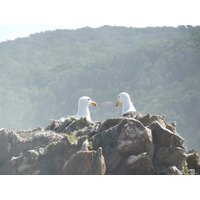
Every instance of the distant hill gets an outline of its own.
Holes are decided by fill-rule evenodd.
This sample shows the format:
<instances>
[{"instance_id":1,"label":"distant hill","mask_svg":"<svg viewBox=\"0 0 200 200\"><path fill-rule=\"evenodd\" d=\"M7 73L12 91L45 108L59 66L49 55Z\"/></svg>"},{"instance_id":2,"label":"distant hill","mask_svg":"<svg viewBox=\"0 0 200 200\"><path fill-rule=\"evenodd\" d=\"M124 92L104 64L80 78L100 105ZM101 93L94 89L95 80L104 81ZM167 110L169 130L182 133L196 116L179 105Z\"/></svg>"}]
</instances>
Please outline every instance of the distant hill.
<instances>
[{"instance_id":1,"label":"distant hill","mask_svg":"<svg viewBox=\"0 0 200 200\"><path fill-rule=\"evenodd\" d=\"M188 141L190 147L194 147L200 149L200 79L200 27L184 26L177 27L133 28L103 26L99 28L85 28L74 30L63 30L49 31L31 35L28 37L0 43L0 127L17 128L25 129L48 124L50 118L59 118L66 115L71 115L76 113L78 98L83 95L91 96L98 103L98 107L90 110L93 120L102 120L107 118L119 116L121 111L114 107L114 102L119 92L124 91L129 92L138 111L144 114L148 113L164 115L168 121L177 121L177 128Z\"/></svg>"}]
</instances>

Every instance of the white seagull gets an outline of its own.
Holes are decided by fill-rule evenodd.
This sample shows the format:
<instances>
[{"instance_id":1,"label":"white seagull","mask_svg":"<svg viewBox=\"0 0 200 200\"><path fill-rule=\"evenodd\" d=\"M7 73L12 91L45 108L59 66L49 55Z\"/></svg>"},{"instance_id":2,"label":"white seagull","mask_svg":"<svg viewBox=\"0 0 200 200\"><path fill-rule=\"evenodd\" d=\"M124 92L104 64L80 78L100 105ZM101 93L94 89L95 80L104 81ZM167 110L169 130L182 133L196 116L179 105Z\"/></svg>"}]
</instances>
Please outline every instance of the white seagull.
<instances>
[{"instance_id":1,"label":"white seagull","mask_svg":"<svg viewBox=\"0 0 200 200\"><path fill-rule=\"evenodd\" d=\"M97 106L96 102L92 101L90 97L84 96L80 98L78 102L78 110L76 116L81 118L85 118L89 121L93 121L91 119L89 108L90 105Z\"/></svg>"},{"instance_id":2,"label":"white seagull","mask_svg":"<svg viewBox=\"0 0 200 200\"><path fill-rule=\"evenodd\" d=\"M129 94L125 92L121 92L118 97L116 103L116 105L114 106L118 107L121 103L122 105L122 117L125 113L126 114L130 112L136 112L136 110L131 101Z\"/></svg>"}]
</instances>

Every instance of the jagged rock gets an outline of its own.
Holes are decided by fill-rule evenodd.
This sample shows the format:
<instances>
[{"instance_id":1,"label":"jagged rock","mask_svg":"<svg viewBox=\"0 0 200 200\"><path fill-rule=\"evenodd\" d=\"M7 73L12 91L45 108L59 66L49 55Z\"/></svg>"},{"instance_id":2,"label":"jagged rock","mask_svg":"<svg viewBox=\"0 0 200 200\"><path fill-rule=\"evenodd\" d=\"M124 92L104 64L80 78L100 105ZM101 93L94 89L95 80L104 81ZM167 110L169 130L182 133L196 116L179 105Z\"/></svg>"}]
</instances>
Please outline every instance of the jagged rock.
<instances>
[{"instance_id":1,"label":"jagged rock","mask_svg":"<svg viewBox=\"0 0 200 200\"><path fill-rule=\"evenodd\" d=\"M150 126L151 124L152 123L157 122L163 127L175 133L176 133L176 124L177 123L173 122L170 124L166 122L164 116L154 115L153 116L148 113L148 114L144 116L140 116L142 115L136 117L137 120L141 122L144 126Z\"/></svg>"},{"instance_id":2,"label":"jagged rock","mask_svg":"<svg viewBox=\"0 0 200 200\"><path fill-rule=\"evenodd\" d=\"M138 121L134 119L128 119L130 120L125 119L124 120L120 122L117 128L117 131L121 133L119 133L118 142L118 150L120 154L126 154L126 155L131 153L135 155L137 155L142 152L147 152L150 158L151 157L152 159L153 155L154 148L153 141L151 131L150 129L146 128Z\"/></svg>"},{"instance_id":3,"label":"jagged rock","mask_svg":"<svg viewBox=\"0 0 200 200\"><path fill-rule=\"evenodd\" d=\"M73 143L67 138L69 137L61 137L60 140L57 139L52 142L51 142L44 147L40 147L33 150L28 150L16 157L12 157L0 170L0 174L63 174L63 166L66 160L67 160L74 154L78 151L80 151L81 147L82 147L86 137L81 137L79 142ZM48 134L44 134L47 136L48 138Z\"/></svg>"},{"instance_id":4,"label":"jagged rock","mask_svg":"<svg viewBox=\"0 0 200 200\"><path fill-rule=\"evenodd\" d=\"M140 122L134 119L120 118L119 122L116 126L116 119L112 120L114 122L114 126L102 131L90 139L93 142L94 148L102 147L107 169L107 174L114 174L118 173L122 174L125 171L122 167L121 163L124 159L131 155L137 155L146 151L148 155L151 159L153 156L154 146L150 129L145 128ZM103 125L108 124L108 122L104 122ZM100 125L99 129L102 130ZM110 122L111 120L109 120L109 124Z\"/></svg>"},{"instance_id":5,"label":"jagged rock","mask_svg":"<svg viewBox=\"0 0 200 200\"><path fill-rule=\"evenodd\" d=\"M153 122L157 122L163 126L165 127L165 125L164 116L155 115L151 116L148 112L148 114L144 116L140 116L136 117L137 120L141 122L144 126L148 126Z\"/></svg>"},{"instance_id":6,"label":"jagged rock","mask_svg":"<svg viewBox=\"0 0 200 200\"><path fill-rule=\"evenodd\" d=\"M117 167L120 163L121 159L121 157L118 152L117 142L118 136L118 134L116 130L116 127L112 127L105 131L99 132L91 138L88 140L91 141L93 144L93 148L95 149L99 149L97 148L102 147L103 153L105 160L107 172L106 172L107 174Z\"/></svg>"},{"instance_id":7,"label":"jagged rock","mask_svg":"<svg viewBox=\"0 0 200 200\"><path fill-rule=\"evenodd\" d=\"M155 146L154 159L153 157L154 166L156 169L158 173L162 173L168 169L169 167L176 166L180 171L186 159L186 149L184 145L184 141L185 141L181 136L176 133L174 133L168 129L164 127L156 121L150 124L149 127L152 131L153 139Z\"/></svg>"},{"instance_id":8,"label":"jagged rock","mask_svg":"<svg viewBox=\"0 0 200 200\"><path fill-rule=\"evenodd\" d=\"M22 138L14 131L13 131L6 129L1 129L0 134L0 167L9 159L13 156L19 155L19 153L23 151L25 147L25 143L23 138Z\"/></svg>"},{"instance_id":9,"label":"jagged rock","mask_svg":"<svg viewBox=\"0 0 200 200\"><path fill-rule=\"evenodd\" d=\"M126 160L126 165L128 174L153 174L154 172L153 164L152 161L146 152L144 153L142 153L136 156L134 155L129 156Z\"/></svg>"},{"instance_id":10,"label":"jagged rock","mask_svg":"<svg viewBox=\"0 0 200 200\"><path fill-rule=\"evenodd\" d=\"M103 122L89 122L84 118L79 119L72 117L63 118L59 120L54 120L50 125L45 128L39 128L27 131L0 129L0 174L180 174L186 160L189 174L199 173L200 169L200 161L198 153L194 151L186 152L185 141L176 131L176 123L169 124L165 120L163 116L153 115L148 114L144 116L130 112L128 115L118 118L108 119Z\"/></svg>"},{"instance_id":11,"label":"jagged rock","mask_svg":"<svg viewBox=\"0 0 200 200\"><path fill-rule=\"evenodd\" d=\"M59 141L50 143L49 145L44 148L44 151L39 158L39 163L41 171L41 174L63 174L63 170L62 169L65 161L70 158L70 156L79 150L77 144L75 143L71 143L67 137Z\"/></svg>"},{"instance_id":12,"label":"jagged rock","mask_svg":"<svg viewBox=\"0 0 200 200\"><path fill-rule=\"evenodd\" d=\"M48 131L47 133L43 133L38 135L36 133L36 137L34 140L32 135L28 140L27 138L26 142L30 145L25 145L34 149L30 150L25 149L23 152L18 153L18 156L12 156L12 158L5 163L0 170L0 174L48 174L48 173L47 169L43 170L43 163L41 158L46 157L42 155L46 153L46 148L47 148L56 143L58 143L58 136L57 138L55 133L52 137L50 137L51 135ZM40 143L36 142L37 145L33 146L30 141L32 140L35 141L39 140L39 138L41 139ZM39 147L38 148L38 144L41 144L41 146L47 145L45 148ZM64 137L60 136L60 140ZM54 139L54 142L52 142L52 139ZM51 163L50 167L50 169L52 165ZM46 137L45 139L43 138ZM48 141L49 143L46 142Z\"/></svg>"},{"instance_id":13,"label":"jagged rock","mask_svg":"<svg viewBox=\"0 0 200 200\"><path fill-rule=\"evenodd\" d=\"M196 169L189 169L188 171L189 175L197 175L196 171L194 170Z\"/></svg>"},{"instance_id":14,"label":"jagged rock","mask_svg":"<svg viewBox=\"0 0 200 200\"><path fill-rule=\"evenodd\" d=\"M50 125L46 127L46 130L50 130L54 131L58 133L65 133L70 134L68 133L73 133L78 136L84 135L88 135L93 134L94 131L97 130L99 123L88 122L86 118L81 118L69 117L62 120L57 120L53 121Z\"/></svg>"},{"instance_id":15,"label":"jagged rock","mask_svg":"<svg viewBox=\"0 0 200 200\"><path fill-rule=\"evenodd\" d=\"M79 151L72 155L65 163L63 167L64 174L77 175L101 175L105 174L106 169L105 165L104 158L102 155L102 149L100 148L96 151ZM81 162L81 166L80 164Z\"/></svg>"},{"instance_id":16,"label":"jagged rock","mask_svg":"<svg viewBox=\"0 0 200 200\"><path fill-rule=\"evenodd\" d=\"M186 155L187 156L184 150L179 147L161 147L159 148L155 148L154 161L154 165L158 173L163 173L167 169L172 166L176 166L179 170L181 170L184 163L186 159Z\"/></svg>"},{"instance_id":17,"label":"jagged rock","mask_svg":"<svg viewBox=\"0 0 200 200\"><path fill-rule=\"evenodd\" d=\"M167 175L183 175L183 173L179 170L178 170L176 166L171 166L173 167L169 167L165 173Z\"/></svg>"},{"instance_id":18,"label":"jagged rock","mask_svg":"<svg viewBox=\"0 0 200 200\"><path fill-rule=\"evenodd\" d=\"M123 117L133 118L142 116L139 112L135 111L133 111L123 114Z\"/></svg>"},{"instance_id":19,"label":"jagged rock","mask_svg":"<svg viewBox=\"0 0 200 200\"><path fill-rule=\"evenodd\" d=\"M63 138L62 136L54 132L50 131L45 131L40 129L36 129L31 131L13 131L6 129L4 129L0 131L0 168L5 162L5 161L9 160L11 157L20 155L20 153L36 148L40 146L44 146L48 144L53 141L59 140L59 139Z\"/></svg>"},{"instance_id":20,"label":"jagged rock","mask_svg":"<svg viewBox=\"0 0 200 200\"><path fill-rule=\"evenodd\" d=\"M97 132L105 131L109 129L110 128L114 127L115 126L120 123L123 118L111 118L113 119L108 119L106 120L102 123L100 125L97 130Z\"/></svg>"},{"instance_id":21,"label":"jagged rock","mask_svg":"<svg viewBox=\"0 0 200 200\"><path fill-rule=\"evenodd\" d=\"M38 163L39 151L37 150L29 150L22 154L17 157L13 157L1 168L0 173L0 174L15 175L24 175L28 174L31 175L35 175L40 174L40 171Z\"/></svg>"},{"instance_id":22,"label":"jagged rock","mask_svg":"<svg viewBox=\"0 0 200 200\"><path fill-rule=\"evenodd\" d=\"M154 122L149 125L151 126L148 126L152 131L154 142L156 146L175 147L179 147L185 149L184 142L186 141L181 136L176 133L174 133L157 122Z\"/></svg>"},{"instance_id":23,"label":"jagged rock","mask_svg":"<svg viewBox=\"0 0 200 200\"><path fill-rule=\"evenodd\" d=\"M89 143L87 139L82 143L81 150L82 151L88 151L89 149L88 150Z\"/></svg>"},{"instance_id":24,"label":"jagged rock","mask_svg":"<svg viewBox=\"0 0 200 200\"><path fill-rule=\"evenodd\" d=\"M26 145L27 147L27 149L33 149L41 146L45 146L50 143L54 141L58 141L63 138L63 136L54 132L50 131L40 130L35 130L31 131L31 135L29 132L23 131L23 135L27 135L26 136L26 137L24 136ZM22 134L21 132L17 132L17 134L21 136Z\"/></svg>"},{"instance_id":25,"label":"jagged rock","mask_svg":"<svg viewBox=\"0 0 200 200\"><path fill-rule=\"evenodd\" d=\"M187 161L187 165L189 169L194 169L197 174L200 174L200 157L198 153L199 152L192 150L194 151L190 151L187 156L187 160L185 161Z\"/></svg>"}]
</instances>

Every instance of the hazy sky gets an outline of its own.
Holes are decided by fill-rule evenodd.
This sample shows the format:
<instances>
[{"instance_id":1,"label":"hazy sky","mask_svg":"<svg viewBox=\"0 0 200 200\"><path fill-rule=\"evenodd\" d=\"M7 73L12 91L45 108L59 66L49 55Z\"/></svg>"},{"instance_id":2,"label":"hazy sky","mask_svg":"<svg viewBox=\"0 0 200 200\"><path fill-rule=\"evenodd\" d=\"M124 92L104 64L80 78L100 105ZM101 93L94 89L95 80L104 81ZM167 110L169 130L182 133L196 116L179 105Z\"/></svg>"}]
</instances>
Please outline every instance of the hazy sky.
<instances>
[{"instance_id":1,"label":"hazy sky","mask_svg":"<svg viewBox=\"0 0 200 200\"><path fill-rule=\"evenodd\" d=\"M167 26L190 25L200 25L200 7L198 1L200 0L15 0L1 0L0 11L0 41L4 41L4 40L27 36L32 33L61 28L74 29L87 26L94 27L98 27L104 25L106 25L136 27L157 26Z\"/></svg>"}]
</instances>

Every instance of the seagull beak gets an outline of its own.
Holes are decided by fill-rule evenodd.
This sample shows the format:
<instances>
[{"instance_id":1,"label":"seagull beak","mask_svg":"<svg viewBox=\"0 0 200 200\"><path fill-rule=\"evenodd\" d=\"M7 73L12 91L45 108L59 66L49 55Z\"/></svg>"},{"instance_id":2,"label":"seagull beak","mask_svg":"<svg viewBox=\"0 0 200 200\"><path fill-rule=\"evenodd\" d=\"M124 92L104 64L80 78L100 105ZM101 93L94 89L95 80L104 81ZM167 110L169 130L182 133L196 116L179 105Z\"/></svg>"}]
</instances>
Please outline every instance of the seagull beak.
<instances>
[{"instance_id":1,"label":"seagull beak","mask_svg":"<svg viewBox=\"0 0 200 200\"><path fill-rule=\"evenodd\" d=\"M117 108L120 104L120 99L118 97L115 105Z\"/></svg>"},{"instance_id":2,"label":"seagull beak","mask_svg":"<svg viewBox=\"0 0 200 200\"><path fill-rule=\"evenodd\" d=\"M91 101L90 105L91 105L96 107L97 105L97 103L93 101Z\"/></svg>"}]
</instances>

